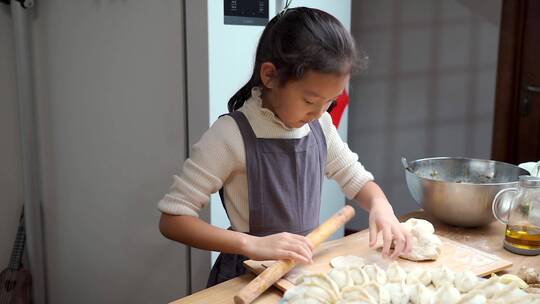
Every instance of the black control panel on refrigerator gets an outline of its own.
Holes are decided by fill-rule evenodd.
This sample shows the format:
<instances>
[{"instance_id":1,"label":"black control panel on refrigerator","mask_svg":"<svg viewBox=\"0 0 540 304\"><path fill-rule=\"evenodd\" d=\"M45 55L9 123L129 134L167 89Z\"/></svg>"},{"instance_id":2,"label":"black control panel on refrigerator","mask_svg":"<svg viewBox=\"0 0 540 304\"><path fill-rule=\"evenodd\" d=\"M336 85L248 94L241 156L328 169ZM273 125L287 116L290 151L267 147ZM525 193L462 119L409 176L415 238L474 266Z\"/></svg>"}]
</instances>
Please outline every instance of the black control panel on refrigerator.
<instances>
[{"instance_id":1,"label":"black control panel on refrigerator","mask_svg":"<svg viewBox=\"0 0 540 304\"><path fill-rule=\"evenodd\" d=\"M269 14L268 0L224 0L224 24L237 25L267 25Z\"/></svg>"}]
</instances>

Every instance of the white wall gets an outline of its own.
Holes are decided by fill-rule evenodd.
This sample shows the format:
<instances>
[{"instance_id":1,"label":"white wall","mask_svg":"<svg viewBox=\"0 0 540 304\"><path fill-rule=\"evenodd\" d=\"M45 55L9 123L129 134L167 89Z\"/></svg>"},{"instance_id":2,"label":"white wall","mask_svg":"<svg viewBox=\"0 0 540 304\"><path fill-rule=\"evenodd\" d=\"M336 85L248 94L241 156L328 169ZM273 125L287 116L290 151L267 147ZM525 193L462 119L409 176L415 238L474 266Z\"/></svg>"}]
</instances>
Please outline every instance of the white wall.
<instances>
[{"instance_id":1,"label":"white wall","mask_svg":"<svg viewBox=\"0 0 540 304\"><path fill-rule=\"evenodd\" d=\"M352 10L353 17L352 32L359 46L368 52L370 59L370 66L367 72L352 78L349 135L351 148L358 153L363 164L372 171L399 215L419 208L407 189L400 157L405 155L409 160L437 156L459 156L481 158L490 158L500 13L501 1L448 0L442 1L417 0L404 2L396 0L372 1L353 1ZM363 229L367 227L367 216L363 213L348 225L350 229Z\"/></svg>"},{"instance_id":2,"label":"white wall","mask_svg":"<svg viewBox=\"0 0 540 304\"><path fill-rule=\"evenodd\" d=\"M15 70L15 56L12 31L12 22L9 5L0 4L0 49L0 267L4 268L8 265L13 243L15 239L20 211L23 205L22 196L22 166L20 156L19 126L18 115Z\"/></svg>"}]
</instances>

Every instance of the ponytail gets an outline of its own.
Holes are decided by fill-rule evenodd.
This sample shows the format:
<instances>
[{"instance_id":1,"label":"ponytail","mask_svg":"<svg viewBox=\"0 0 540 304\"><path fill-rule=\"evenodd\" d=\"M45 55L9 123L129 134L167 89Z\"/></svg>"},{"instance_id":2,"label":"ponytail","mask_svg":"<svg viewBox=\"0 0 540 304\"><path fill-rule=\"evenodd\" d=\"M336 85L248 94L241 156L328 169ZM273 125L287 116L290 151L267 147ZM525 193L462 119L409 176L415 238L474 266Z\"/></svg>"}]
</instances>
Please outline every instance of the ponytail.
<instances>
[{"instance_id":1,"label":"ponytail","mask_svg":"<svg viewBox=\"0 0 540 304\"><path fill-rule=\"evenodd\" d=\"M357 50L352 36L335 17L321 10L303 7L288 9L272 18L263 31L258 43L253 71L249 81L231 97L228 103L229 113L238 110L251 95L251 89L256 86L264 87L260 78L260 69L262 64L269 61L277 68L277 77L281 85L292 79L300 79L309 71L313 71L343 75L352 72L356 65L357 57Z\"/></svg>"},{"instance_id":2,"label":"ponytail","mask_svg":"<svg viewBox=\"0 0 540 304\"><path fill-rule=\"evenodd\" d=\"M249 81L241 88L229 99L228 104L228 111L231 112L235 111L242 107L245 102L251 95L251 91L254 86L260 85L260 81L256 80L259 79L259 75L255 75L255 70Z\"/></svg>"}]
</instances>

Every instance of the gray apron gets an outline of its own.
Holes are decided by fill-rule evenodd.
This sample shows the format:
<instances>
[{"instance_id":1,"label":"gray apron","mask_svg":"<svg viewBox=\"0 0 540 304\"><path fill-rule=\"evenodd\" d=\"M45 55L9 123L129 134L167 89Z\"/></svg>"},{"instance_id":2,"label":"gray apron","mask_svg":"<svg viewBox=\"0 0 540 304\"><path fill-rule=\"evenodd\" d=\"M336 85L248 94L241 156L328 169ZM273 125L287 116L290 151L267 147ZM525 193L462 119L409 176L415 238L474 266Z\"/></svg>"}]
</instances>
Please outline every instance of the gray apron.
<instances>
[{"instance_id":1,"label":"gray apron","mask_svg":"<svg viewBox=\"0 0 540 304\"><path fill-rule=\"evenodd\" d=\"M225 115L230 115L236 122L242 135L245 148L249 207L249 235L262 236L283 232L306 235L318 226L323 178L327 155L326 141L321 127L317 119L309 124L311 130L308 135L298 139L287 139L257 138L249 122L243 113L238 110ZM242 262L248 258L242 255L221 253L212 268L207 285L209 287L238 276L247 272ZM222 202L225 207L222 189L220 193Z\"/></svg>"}]
</instances>

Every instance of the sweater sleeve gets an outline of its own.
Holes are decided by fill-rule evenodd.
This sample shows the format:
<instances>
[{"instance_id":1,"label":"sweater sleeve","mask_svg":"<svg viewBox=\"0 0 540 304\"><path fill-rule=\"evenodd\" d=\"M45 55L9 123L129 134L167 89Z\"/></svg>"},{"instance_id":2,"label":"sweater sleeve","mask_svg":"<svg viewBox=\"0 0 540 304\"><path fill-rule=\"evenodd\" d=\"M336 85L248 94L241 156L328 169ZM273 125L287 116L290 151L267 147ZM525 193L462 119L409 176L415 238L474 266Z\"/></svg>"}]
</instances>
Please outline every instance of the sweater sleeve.
<instances>
[{"instance_id":1,"label":"sweater sleeve","mask_svg":"<svg viewBox=\"0 0 540 304\"><path fill-rule=\"evenodd\" d=\"M340 186L348 199L353 199L366 183L374 179L373 175L368 171L364 167L358 160L358 155L350 150L347 144L341 138L332 122L331 116L326 112L319 120L326 138L328 152L325 173L327 177L336 181Z\"/></svg>"},{"instance_id":2,"label":"sweater sleeve","mask_svg":"<svg viewBox=\"0 0 540 304\"><path fill-rule=\"evenodd\" d=\"M236 168L239 162L239 157L237 152L239 148L243 148L243 143L240 139L242 146L238 147L238 139L234 137L241 137L238 126L230 116L225 116L220 118L206 131L198 142L192 147L190 157L184 161L181 173L173 176L173 182L168 193L158 202L158 209L162 212L175 215L185 215L198 216L199 211L207 205L210 199L210 195L218 191L222 186L229 176Z\"/></svg>"}]
</instances>

